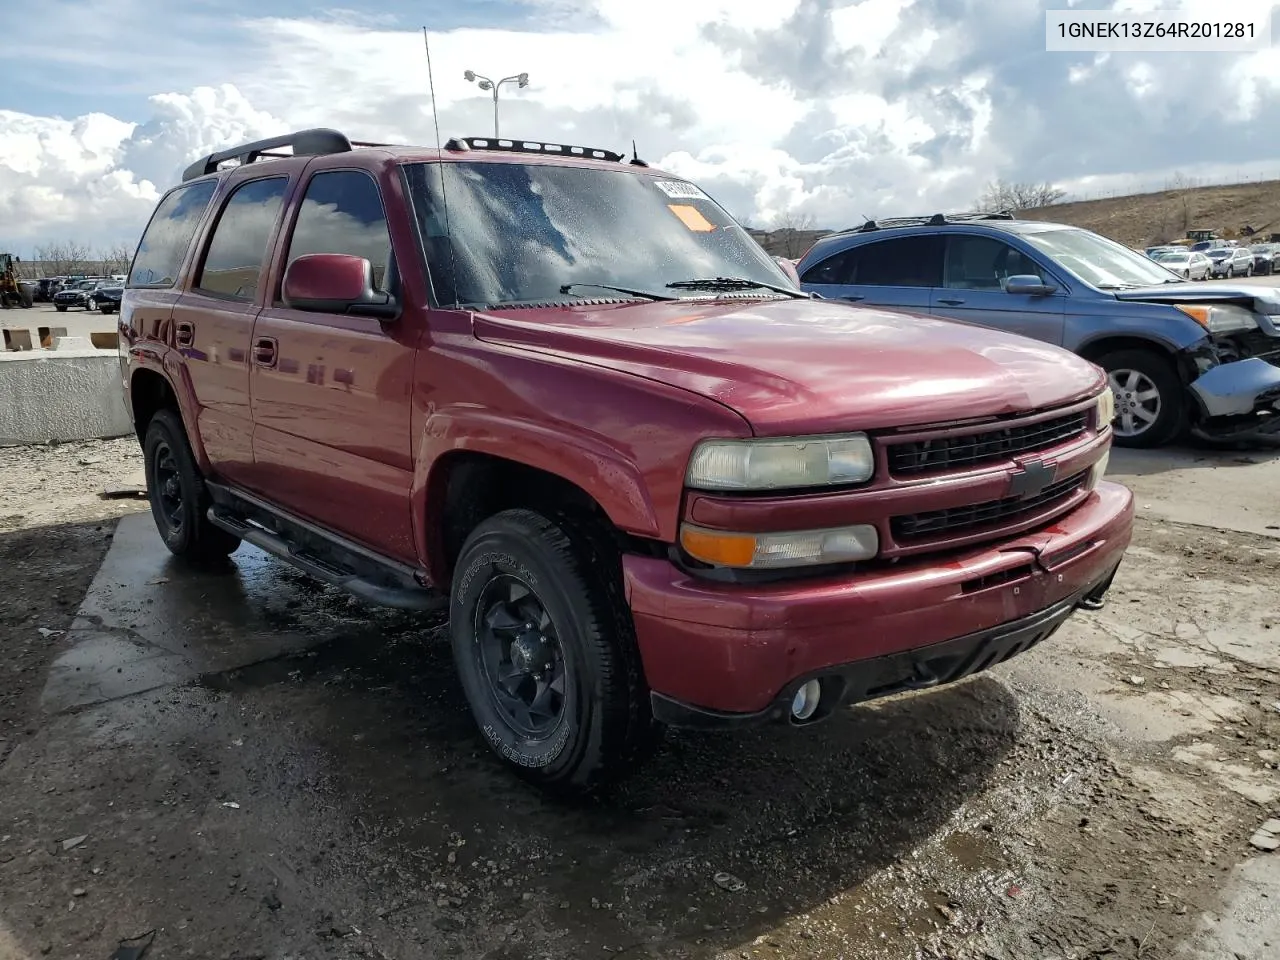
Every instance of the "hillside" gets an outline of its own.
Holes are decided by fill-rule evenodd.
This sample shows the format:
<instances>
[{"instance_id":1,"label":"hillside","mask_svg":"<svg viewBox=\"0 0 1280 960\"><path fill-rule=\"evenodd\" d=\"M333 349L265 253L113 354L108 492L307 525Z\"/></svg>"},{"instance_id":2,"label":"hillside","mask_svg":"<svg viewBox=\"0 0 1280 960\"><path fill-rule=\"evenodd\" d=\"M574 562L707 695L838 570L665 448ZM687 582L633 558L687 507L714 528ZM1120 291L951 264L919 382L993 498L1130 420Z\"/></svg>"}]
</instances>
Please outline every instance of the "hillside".
<instances>
[{"instance_id":1,"label":"hillside","mask_svg":"<svg viewBox=\"0 0 1280 960\"><path fill-rule=\"evenodd\" d=\"M1188 229L1212 229L1224 236L1240 236L1246 224L1259 233L1280 232L1280 180L1263 182L1199 187L1060 204L1019 212L1024 218L1061 222L1089 229L1134 247L1146 246L1183 237Z\"/></svg>"}]
</instances>

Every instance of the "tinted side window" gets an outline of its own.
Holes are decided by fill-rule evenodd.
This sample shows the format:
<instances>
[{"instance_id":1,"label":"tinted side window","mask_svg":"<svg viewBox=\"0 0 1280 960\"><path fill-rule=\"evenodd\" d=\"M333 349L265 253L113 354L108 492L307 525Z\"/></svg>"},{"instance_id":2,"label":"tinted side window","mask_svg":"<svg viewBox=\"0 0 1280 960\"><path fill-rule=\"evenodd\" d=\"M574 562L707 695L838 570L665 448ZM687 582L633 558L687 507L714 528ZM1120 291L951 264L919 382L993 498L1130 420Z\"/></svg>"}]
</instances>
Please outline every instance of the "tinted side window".
<instances>
[{"instance_id":1,"label":"tinted side window","mask_svg":"<svg viewBox=\"0 0 1280 960\"><path fill-rule=\"evenodd\" d=\"M1011 276L1034 275L1043 278L1036 263L1003 241L992 237L952 235L948 239L945 285L950 288L999 291L1003 289L1003 281Z\"/></svg>"},{"instance_id":2,"label":"tinted side window","mask_svg":"<svg viewBox=\"0 0 1280 960\"><path fill-rule=\"evenodd\" d=\"M367 259L372 264L374 287L383 288L391 251L391 243L383 205L376 183L370 175L357 171L331 171L315 174L307 186L290 242L286 265L302 255L322 253L345 254Z\"/></svg>"},{"instance_id":3,"label":"tinted side window","mask_svg":"<svg viewBox=\"0 0 1280 960\"><path fill-rule=\"evenodd\" d=\"M855 271L855 279L849 282L861 285L924 287L940 287L942 278L942 238L936 235L902 237L868 243L858 248L860 254Z\"/></svg>"},{"instance_id":4,"label":"tinted side window","mask_svg":"<svg viewBox=\"0 0 1280 960\"><path fill-rule=\"evenodd\" d=\"M224 205L214 230L196 286L200 290L250 302L255 298L268 242L274 229L288 181L285 177L247 181L237 187Z\"/></svg>"},{"instance_id":5,"label":"tinted side window","mask_svg":"<svg viewBox=\"0 0 1280 960\"><path fill-rule=\"evenodd\" d=\"M856 262L859 248L854 247L835 254L810 267L801 278L803 284L853 284L856 267Z\"/></svg>"},{"instance_id":6,"label":"tinted side window","mask_svg":"<svg viewBox=\"0 0 1280 960\"><path fill-rule=\"evenodd\" d=\"M174 189L160 201L145 231L135 256L128 281L130 286L172 286L176 281L177 275L199 223L215 192L217 181L209 180Z\"/></svg>"}]
</instances>

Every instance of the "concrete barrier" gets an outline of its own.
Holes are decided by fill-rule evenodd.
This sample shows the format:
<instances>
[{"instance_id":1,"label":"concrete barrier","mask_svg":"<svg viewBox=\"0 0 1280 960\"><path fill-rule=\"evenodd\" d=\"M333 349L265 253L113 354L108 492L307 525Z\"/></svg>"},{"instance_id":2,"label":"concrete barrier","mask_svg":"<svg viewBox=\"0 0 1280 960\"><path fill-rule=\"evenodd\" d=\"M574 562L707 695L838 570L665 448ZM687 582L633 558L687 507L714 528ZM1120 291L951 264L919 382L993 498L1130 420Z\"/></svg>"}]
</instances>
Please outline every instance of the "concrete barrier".
<instances>
[{"instance_id":1,"label":"concrete barrier","mask_svg":"<svg viewBox=\"0 0 1280 960\"><path fill-rule=\"evenodd\" d=\"M59 338L53 348L0 353L0 446L57 441L112 438L131 434L132 428L122 395L118 354L114 351L95 349L87 338Z\"/></svg>"}]
</instances>

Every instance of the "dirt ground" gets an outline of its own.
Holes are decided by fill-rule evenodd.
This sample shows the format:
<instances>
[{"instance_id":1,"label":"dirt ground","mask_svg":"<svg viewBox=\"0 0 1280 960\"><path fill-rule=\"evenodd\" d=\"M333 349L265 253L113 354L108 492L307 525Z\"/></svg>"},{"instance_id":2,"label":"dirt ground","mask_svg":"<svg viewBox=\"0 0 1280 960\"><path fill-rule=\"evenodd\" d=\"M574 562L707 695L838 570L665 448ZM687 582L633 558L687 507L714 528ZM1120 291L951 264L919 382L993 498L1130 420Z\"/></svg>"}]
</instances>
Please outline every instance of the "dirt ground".
<instances>
[{"instance_id":1,"label":"dirt ground","mask_svg":"<svg viewBox=\"0 0 1280 960\"><path fill-rule=\"evenodd\" d=\"M167 560L140 499L102 500L102 487L130 481L142 466L133 440L0 450L0 958L108 958L120 940L155 931L149 958L738 958L950 958L954 960L1262 960L1280 955L1280 854L1255 850L1249 838L1280 806L1280 538L1205 524L1204 497L1266 531L1257 503L1280 523L1280 488L1271 485L1246 504L1239 458L1179 461L1198 477L1195 522L1180 522L1169 484L1148 456L1132 478L1144 501L1133 546L1104 610L1079 614L1056 637L1005 665L956 686L849 710L807 733L772 728L734 736L670 734L657 757L614 795L588 806L553 804L501 770L478 739L456 686L440 623L367 608L243 548L228 571L187 571ZM1264 454L1242 468L1269 470Z\"/></svg>"}]
</instances>

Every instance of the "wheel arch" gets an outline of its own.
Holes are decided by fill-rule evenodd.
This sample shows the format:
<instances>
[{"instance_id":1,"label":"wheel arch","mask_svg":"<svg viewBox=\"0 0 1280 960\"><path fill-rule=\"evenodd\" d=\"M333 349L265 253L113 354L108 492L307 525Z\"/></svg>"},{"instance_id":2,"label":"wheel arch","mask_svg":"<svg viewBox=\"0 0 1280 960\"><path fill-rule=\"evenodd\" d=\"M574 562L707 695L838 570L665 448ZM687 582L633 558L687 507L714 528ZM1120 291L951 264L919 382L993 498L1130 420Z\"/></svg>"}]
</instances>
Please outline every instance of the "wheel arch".
<instances>
[{"instance_id":1,"label":"wheel arch","mask_svg":"<svg viewBox=\"0 0 1280 960\"><path fill-rule=\"evenodd\" d=\"M525 508L550 516L569 514L577 524L589 526L617 548L654 552L661 549L659 541L627 532L596 495L559 472L489 451L462 448L449 451L435 459L427 479L423 509L426 559L431 581L443 590L450 584L457 559L468 534L486 518L507 509Z\"/></svg>"}]
</instances>

